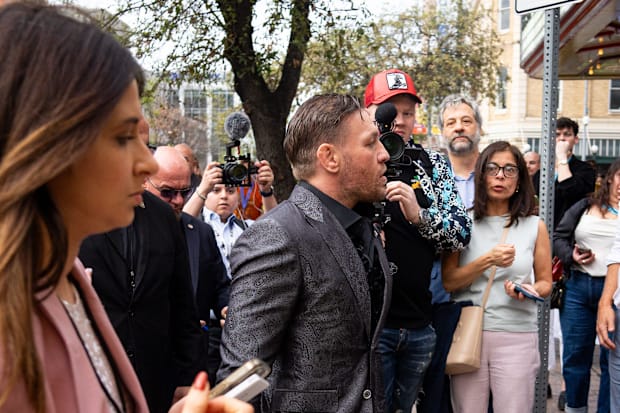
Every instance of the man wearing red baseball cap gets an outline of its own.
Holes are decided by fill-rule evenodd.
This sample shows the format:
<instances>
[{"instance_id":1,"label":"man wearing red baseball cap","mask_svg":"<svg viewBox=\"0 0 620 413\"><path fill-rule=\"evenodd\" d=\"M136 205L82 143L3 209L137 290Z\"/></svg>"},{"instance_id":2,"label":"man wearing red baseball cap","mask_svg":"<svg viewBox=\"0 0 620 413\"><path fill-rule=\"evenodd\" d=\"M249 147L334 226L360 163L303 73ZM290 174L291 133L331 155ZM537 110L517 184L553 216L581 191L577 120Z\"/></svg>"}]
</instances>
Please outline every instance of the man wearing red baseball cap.
<instances>
[{"instance_id":1,"label":"man wearing red baseball cap","mask_svg":"<svg viewBox=\"0 0 620 413\"><path fill-rule=\"evenodd\" d=\"M386 391L386 410L411 412L436 346L436 334L432 326L433 310L429 288L434 262L439 251L446 250L462 250L469 242L471 226L471 221L460 198L448 165L442 155L434 151L427 151L412 140L416 108L421 102L412 79L407 73L397 69L389 69L374 75L366 88L364 102L372 117L380 105L389 102L397 109L391 130L402 137L406 145L405 154L393 164L401 171L399 175L388 179L385 211L392 219L384 226L386 254L394 269L394 280L391 305L386 322L380 337L378 349L382 357L384 382Z\"/></svg>"},{"instance_id":2,"label":"man wearing red baseball cap","mask_svg":"<svg viewBox=\"0 0 620 413\"><path fill-rule=\"evenodd\" d=\"M378 105L388 100L394 96L404 94L412 98L414 102L421 104L422 100L418 97L412 78L406 73L397 69L388 69L373 76L366 88L364 99L367 108L373 105Z\"/></svg>"}]
</instances>

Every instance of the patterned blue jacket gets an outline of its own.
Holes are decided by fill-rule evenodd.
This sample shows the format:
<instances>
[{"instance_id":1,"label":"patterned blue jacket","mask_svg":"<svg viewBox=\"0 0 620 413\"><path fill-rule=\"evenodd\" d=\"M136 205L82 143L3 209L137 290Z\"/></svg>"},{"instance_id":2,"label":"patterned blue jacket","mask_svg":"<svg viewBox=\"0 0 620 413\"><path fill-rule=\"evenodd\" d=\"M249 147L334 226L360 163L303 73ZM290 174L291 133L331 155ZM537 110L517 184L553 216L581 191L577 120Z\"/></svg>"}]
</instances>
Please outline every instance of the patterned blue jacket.
<instances>
[{"instance_id":1,"label":"patterned blue jacket","mask_svg":"<svg viewBox=\"0 0 620 413\"><path fill-rule=\"evenodd\" d=\"M425 149L433 165L432 176L428 175L421 164L413 163L420 178L420 184L425 194L432 203L423 215L423 218L418 226L419 233L434 244L437 251L453 251L465 249L470 239L472 222L458 193L450 167L443 156L438 152Z\"/></svg>"}]
</instances>

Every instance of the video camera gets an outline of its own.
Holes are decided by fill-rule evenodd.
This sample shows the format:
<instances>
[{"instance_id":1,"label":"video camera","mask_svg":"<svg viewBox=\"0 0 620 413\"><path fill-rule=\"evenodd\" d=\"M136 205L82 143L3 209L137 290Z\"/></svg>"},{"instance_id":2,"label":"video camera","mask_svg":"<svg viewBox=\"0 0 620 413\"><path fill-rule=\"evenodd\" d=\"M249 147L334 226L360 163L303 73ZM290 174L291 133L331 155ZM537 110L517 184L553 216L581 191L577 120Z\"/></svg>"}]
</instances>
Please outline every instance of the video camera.
<instances>
[{"instance_id":1,"label":"video camera","mask_svg":"<svg viewBox=\"0 0 620 413\"><path fill-rule=\"evenodd\" d=\"M423 149L415 147L406 147L403 137L392 131L394 118L395 120L397 113L395 106L391 103L387 102L380 105L375 112L375 119L380 132L380 140L389 154L389 159L386 164L387 170L385 175L388 179L388 181L399 180L409 183L407 177L404 177L405 168L413 165L415 160L419 159L419 154Z\"/></svg>"},{"instance_id":2,"label":"video camera","mask_svg":"<svg viewBox=\"0 0 620 413\"><path fill-rule=\"evenodd\" d=\"M386 163L387 169L385 175L389 181L402 181L413 187L419 205L423 208L428 208L431 203L424 193L420 185L420 178L415 171L416 166L422 168L428 176L432 176L432 171L433 167L429 157L422 147L417 146L407 147L402 136L392 131L394 119L396 118L397 111L394 105L389 102L385 102L378 107L375 113L375 118L380 134L379 138L389 155L389 159Z\"/></svg>"},{"instance_id":3,"label":"video camera","mask_svg":"<svg viewBox=\"0 0 620 413\"><path fill-rule=\"evenodd\" d=\"M236 156L232 154L232 150L236 147L239 154L240 141L248 132L250 128L250 121L248 117L241 112L233 112L225 119L224 126L225 131L232 141L226 144L226 155L224 158L224 164L218 166L223 170L223 183L227 186L242 187L251 186L251 180L250 175L258 173L258 168L251 164L251 159L248 154L244 155L240 154ZM246 167L242 162L248 162L248 167Z\"/></svg>"}]
</instances>

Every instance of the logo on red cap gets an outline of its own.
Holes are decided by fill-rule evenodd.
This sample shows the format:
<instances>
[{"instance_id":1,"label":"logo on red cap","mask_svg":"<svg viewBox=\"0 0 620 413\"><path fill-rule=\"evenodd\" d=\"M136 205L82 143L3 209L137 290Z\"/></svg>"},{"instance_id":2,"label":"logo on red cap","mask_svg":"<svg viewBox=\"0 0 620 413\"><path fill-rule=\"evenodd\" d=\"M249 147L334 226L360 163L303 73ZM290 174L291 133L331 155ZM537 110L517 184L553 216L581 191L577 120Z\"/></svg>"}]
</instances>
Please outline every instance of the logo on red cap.
<instances>
[{"instance_id":1,"label":"logo on red cap","mask_svg":"<svg viewBox=\"0 0 620 413\"><path fill-rule=\"evenodd\" d=\"M390 69L376 74L370 81L366 88L365 95L365 106L368 107L372 104L379 104L398 94L409 94L417 103L421 103L421 99L417 95L413 81L407 73L397 69Z\"/></svg>"},{"instance_id":2,"label":"logo on red cap","mask_svg":"<svg viewBox=\"0 0 620 413\"><path fill-rule=\"evenodd\" d=\"M408 90L407 80L403 73L397 72L387 73L386 76L388 88L391 90L397 89Z\"/></svg>"}]
</instances>

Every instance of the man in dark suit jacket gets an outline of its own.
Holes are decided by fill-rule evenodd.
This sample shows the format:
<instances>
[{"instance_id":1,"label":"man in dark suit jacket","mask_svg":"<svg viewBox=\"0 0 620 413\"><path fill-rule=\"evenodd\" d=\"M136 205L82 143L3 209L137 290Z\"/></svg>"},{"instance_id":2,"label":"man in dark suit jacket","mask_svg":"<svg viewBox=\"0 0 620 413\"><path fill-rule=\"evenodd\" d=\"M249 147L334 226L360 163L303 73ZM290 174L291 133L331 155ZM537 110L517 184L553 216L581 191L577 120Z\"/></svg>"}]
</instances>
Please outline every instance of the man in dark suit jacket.
<instances>
[{"instance_id":1,"label":"man in dark suit jacket","mask_svg":"<svg viewBox=\"0 0 620 413\"><path fill-rule=\"evenodd\" d=\"M180 221L187 245L191 278L196 307L204 330L205 362L204 368L208 373L211 386L215 384L216 371L219 366L219 357L215 363L212 359L210 348L212 344L216 345L216 351L219 355L219 324L228 305L230 281L217 244L214 232L211 226L192 216L181 211L190 192L190 166L183 154L175 147L161 146L156 149L154 156L159 166L158 172L147 180L145 185L147 190L171 206Z\"/></svg>"},{"instance_id":2,"label":"man in dark suit jacket","mask_svg":"<svg viewBox=\"0 0 620 413\"><path fill-rule=\"evenodd\" d=\"M378 138L378 131L369 115L352 96L324 95L311 98L299 108L289 123L284 146L296 178L301 181L287 200L258 220L243 233L234 246L231 257L232 278L230 303L222 338L222 366L217 373L220 381L247 360L258 356L271 366L270 387L254 401L258 411L317 412L365 412L382 411L384 400L379 356L376 352L378 334L384 321L391 294L391 277L378 234L370 220L354 211L354 207L383 199L386 192L385 164L388 155Z\"/></svg>"},{"instance_id":3,"label":"man in dark suit jacket","mask_svg":"<svg viewBox=\"0 0 620 413\"><path fill-rule=\"evenodd\" d=\"M222 311L228 306L230 278L229 279L218 248L213 231L209 225L186 213L181 213L180 222L183 228L188 250L191 277L194 290L197 310L200 319L208 324L210 310L218 317L222 317Z\"/></svg>"},{"instance_id":4,"label":"man in dark suit jacket","mask_svg":"<svg viewBox=\"0 0 620 413\"><path fill-rule=\"evenodd\" d=\"M134 221L129 227L89 237L82 244L79 256L85 266L93 268L92 281L95 288L135 370L143 389L151 412L167 412L171 404L176 387L181 395L189 387L204 361L204 344L201 334L199 321L194 307L185 242L177 218L169 206L147 191L143 193L144 207L137 207Z\"/></svg>"},{"instance_id":5,"label":"man in dark suit jacket","mask_svg":"<svg viewBox=\"0 0 620 413\"><path fill-rule=\"evenodd\" d=\"M208 323L210 310L220 317L222 310L228 305L229 289L230 282L217 245L214 232L210 226L198 219L182 211L185 201L191 194L190 173L190 165L178 149L167 146L161 146L156 149L154 155L159 167L157 173L148 179L145 184L145 189L170 205L180 222L185 238L187 246L192 287L195 296L196 306L200 319Z\"/></svg>"}]
</instances>

